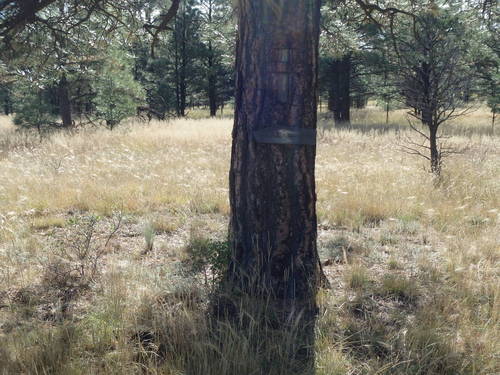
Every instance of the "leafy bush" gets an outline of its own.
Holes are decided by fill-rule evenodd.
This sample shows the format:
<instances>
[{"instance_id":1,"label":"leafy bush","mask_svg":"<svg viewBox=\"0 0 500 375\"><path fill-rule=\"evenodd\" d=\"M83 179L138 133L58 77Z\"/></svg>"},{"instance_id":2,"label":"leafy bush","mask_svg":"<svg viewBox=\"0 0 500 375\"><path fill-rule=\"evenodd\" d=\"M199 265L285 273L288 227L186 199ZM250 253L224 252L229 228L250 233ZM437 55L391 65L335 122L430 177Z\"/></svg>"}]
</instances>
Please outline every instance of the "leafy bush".
<instances>
[{"instance_id":1,"label":"leafy bush","mask_svg":"<svg viewBox=\"0 0 500 375\"><path fill-rule=\"evenodd\" d=\"M101 264L108 248L109 242L119 229L122 222L122 217L120 212L115 216L110 233L103 237L98 235L98 225L101 218L91 215L75 220L74 219L66 238L61 242L46 266L43 280L45 285L62 291L83 290L88 288L99 277Z\"/></svg>"},{"instance_id":2,"label":"leafy bush","mask_svg":"<svg viewBox=\"0 0 500 375\"><path fill-rule=\"evenodd\" d=\"M186 249L187 257L185 261L185 264L190 272L195 273L203 273L206 285L210 282L213 284L223 276L228 267L230 256L230 249L228 241L216 241L197 235L192 235L189 243Z\"/></svg>"}]
</instances>

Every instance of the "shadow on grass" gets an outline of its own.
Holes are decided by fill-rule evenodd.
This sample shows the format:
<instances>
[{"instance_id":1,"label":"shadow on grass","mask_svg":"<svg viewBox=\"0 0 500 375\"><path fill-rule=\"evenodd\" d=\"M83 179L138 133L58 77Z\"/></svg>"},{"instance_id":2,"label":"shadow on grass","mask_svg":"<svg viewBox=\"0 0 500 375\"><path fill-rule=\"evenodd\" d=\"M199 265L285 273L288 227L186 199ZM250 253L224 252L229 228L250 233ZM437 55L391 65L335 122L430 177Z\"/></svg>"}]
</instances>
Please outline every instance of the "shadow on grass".
<instances>
[{"instance_id":1,"label":"shadow on grass","mask_svg":"<svg viewBox=\"0 0 500 375\"><path fill-rule=\"evenodd\" d=\"M322 308L316 330L316 369L305 367L300 345L302 328L300 319L288 322L287 328L274 323L278 320L262 302L250 299L240 300L238 319L213 319L208 312L210 299L206 290L194 283L187 283L175 291L161 296L145 298L132 309L132 314L124 315L124 303L97 307L83 318L48 323L36 322L15 329L0 348L0 373L55 374L148 374L225 375L252 374L261 375L322 374L326 375L352 373L409 375L448 375L477 373L482 375L481 363L470 360L473 353L462 352L455 345L444 320L436 314L436 305L446 304L446 296L432 295L424 301L418 291L421 286L413 284L415 280L395 276L382 283L367 283L364 289L357 289L354 294L339 302L327 295L338 291L322 292Z\"/></svg>"}]
</instances>

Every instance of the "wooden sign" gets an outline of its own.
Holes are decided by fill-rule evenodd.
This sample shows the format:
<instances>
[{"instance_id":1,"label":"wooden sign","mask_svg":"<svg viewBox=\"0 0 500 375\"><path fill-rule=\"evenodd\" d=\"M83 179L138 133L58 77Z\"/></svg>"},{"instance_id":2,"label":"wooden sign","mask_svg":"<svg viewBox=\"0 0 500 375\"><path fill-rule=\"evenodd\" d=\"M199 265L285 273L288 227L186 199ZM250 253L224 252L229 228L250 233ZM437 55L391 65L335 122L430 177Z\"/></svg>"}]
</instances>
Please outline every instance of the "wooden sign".
<instances>
[{"instance_id":1,"label":"wooden sign","mask_svg":"<svg viewBox=\"0 0 500 375\"><path fill-rule=\"evenodd\" d=\"M308 145L316 145L316 129L296 128L272 128L267 128L256 130L254 132L254 139L257 143L272 144Z\"/></svg>"}]
</instances>

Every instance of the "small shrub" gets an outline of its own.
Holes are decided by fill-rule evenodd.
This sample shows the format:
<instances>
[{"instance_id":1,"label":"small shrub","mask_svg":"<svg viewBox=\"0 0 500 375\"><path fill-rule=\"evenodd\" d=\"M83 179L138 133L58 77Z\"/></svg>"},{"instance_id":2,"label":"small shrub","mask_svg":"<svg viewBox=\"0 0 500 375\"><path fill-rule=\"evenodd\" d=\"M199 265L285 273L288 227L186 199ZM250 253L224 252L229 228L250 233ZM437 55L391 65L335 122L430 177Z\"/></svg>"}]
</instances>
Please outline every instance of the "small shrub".
<instances>
[{"instance_id":1,"label":"small shrub","mask_svg":"<svg viewBox=\"0 0 500 375\"><path fill-rule=\"evenodd\" d=\"M103 255L103 249L95 243L96 238L96 228L99 218L95 216L90 216L83 219L82 224L73 227L67 239L61 242L58 246L57 256L51 260L47 267L44 279L47 284L60 287L64 287L73 284L76 278L80 286L86 286L96 277L98 269L98 263Z\"/></svg>"},{"instance_id":2,"label":"small shrub","mask_svg":"<svg viewBox=\"0 0 500 375\"><path fill-rule=\"evenodd\" d=\"M43 284L58 290L65 296L72 297L81 291L88 288L99 276L100 272L100 264L107 250L107 246L120 227L122 220L121 214L119 214L110 232L106 237L100 238L97 234L97 226L100 218L96 216L88 216L76 221L66 238L58 244L54 255L45 266L45 272L43 278Z\"/></svg>"},{"instance_id":3,"label":"small shrub","mask_svg":"<svg viewBox=\"0 0 500 375\"><path fill-rule=\"evenodd\" d=\"M189 271L193 273L202 273L204 276L206 285L210 281L214 284L225 272L228 266L230 255L229 243L226 241L216 241L197 235L192 236L186 250L187 257L185 261Z\"/></svg>"}]
</instances>

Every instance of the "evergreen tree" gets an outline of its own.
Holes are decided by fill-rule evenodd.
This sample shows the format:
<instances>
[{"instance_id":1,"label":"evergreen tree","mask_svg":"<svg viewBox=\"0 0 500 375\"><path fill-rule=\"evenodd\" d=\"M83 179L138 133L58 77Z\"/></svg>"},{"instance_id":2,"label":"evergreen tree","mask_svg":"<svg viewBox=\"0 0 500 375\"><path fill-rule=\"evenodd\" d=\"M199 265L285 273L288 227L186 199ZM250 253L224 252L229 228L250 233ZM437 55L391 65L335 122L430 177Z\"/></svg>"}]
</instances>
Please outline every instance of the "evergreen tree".
<instances>
[{"instance_id":1,"label":"evergreen tree","mask_svg":"<svg viewBox=\"0 0 500 375\"><path fill-rule=\"evenodd\" d=\"M52 126L56 119L56 115L54 113L54 108L50 101L48 92L46 88L38 86L36 83L27 83L23 82L15 86L15 101L14 112L15 110L14 124L24 129L35 128L41 137L44 131L45 131Z\"/></svg>"},{"instance_id":2,"label":"evergreen tree","mask_svg":"<svg viewBox=\"0 0 500 375\"><path fill-rule=\"evenodd\" d=\"M463 91L470 84L472 63L469 54L471 37L466 24L460 16L460 11L452 8L439 9L435 3L430 3L432 5L411 19L407 19L400 24L396 34L392 35L398 60L397 84L402 95L405 99L407 105L413 109L412 116L421 122L426 129L427 134L415 128L428 142L427 146L416 144L407 147L408 151L425 157L430 161L431 171L436 175L440 176L442 159L450 150L440 147L438 131L441 124L466 112L461 106L463 105ZM429 156L417 148L420 147L429 150Z\"/></svg>"},{"instance_id":3,"label":"evergreen tree","mask_svg":"<svg viewBox=\"0 0 500 375\"><path fill-rule=\"evenodd\" d=\"M141 103L144 97L142 88L138 82L134 80L129 59L124 52L114 48L109 54L105 61L99 76L94 85L96 95L95 99L96 111L96 117L105 123L111 130L122 121L136 113L137 105Z\"/></svg>"}]
</instances>

